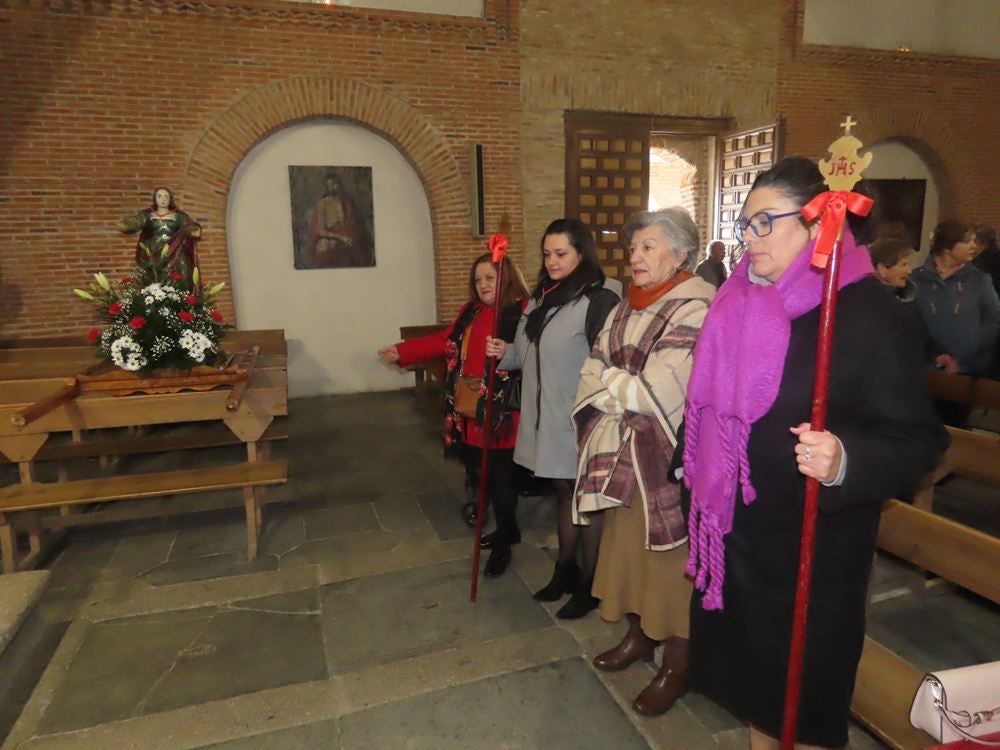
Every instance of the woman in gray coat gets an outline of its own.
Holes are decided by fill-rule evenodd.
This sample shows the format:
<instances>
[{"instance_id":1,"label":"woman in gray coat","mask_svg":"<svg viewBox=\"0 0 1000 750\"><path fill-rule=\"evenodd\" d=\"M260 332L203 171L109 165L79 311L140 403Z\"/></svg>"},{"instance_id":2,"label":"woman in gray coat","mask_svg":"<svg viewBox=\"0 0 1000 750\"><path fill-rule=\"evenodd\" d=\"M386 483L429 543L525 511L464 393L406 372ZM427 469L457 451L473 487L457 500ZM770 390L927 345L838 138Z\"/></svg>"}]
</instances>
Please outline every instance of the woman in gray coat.
<instances>
[{"instance_id":1,"label":"woman in gray coat","mask_svg":"<svg viewBox=\"0 0 1000 750\"><path fill-rule=\"evenodd\" d=\"M606 279L599 265L590 231L577 219L557 219L547 227L541 241L542 263L537 283L518 326L514 342L509 347L501 340L489 339L487 355L501 357L500 369L522 369L521 416L513 460L551 483L558 500L557 522L560 554L551 581L533 596L540 601L556 601L567 593L573 596L556 615L569 620L584 616L599 604L590 592L602 530L598 513L585 528L573 524L573 492L578 463L576 436L571 416L582 366L610 311L618 304L621 294L620 282ZM575 560L582 540L583 554L582 570Z\"/></svg>"}]
</instances>

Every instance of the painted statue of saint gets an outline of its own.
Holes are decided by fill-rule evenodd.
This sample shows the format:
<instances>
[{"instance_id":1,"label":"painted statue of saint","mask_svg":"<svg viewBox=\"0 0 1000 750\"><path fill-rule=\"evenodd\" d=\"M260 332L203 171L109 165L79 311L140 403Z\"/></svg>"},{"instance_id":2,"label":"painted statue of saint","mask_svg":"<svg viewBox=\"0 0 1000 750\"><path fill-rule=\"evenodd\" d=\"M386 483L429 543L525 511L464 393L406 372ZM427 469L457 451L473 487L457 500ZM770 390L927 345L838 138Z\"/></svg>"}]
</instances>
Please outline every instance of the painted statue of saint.
<instances>
[{"instance_id":1,"label":"painted statue of saint","mask_svg":"<svg viewBox=\"0 0 1000 750\"><path fill-rule=\"evenodd\" d=\"M136 250L136 262L148 261L151 253L162 253L165 245L167 266L190 278L193 270L198 265L197 242L201 235L201 226L176 206L172 193L168 188L160 186L154 190L151 205L120 221L116 226L118 231L128 234L139 233Z\"/></svg>"}]
</instances>

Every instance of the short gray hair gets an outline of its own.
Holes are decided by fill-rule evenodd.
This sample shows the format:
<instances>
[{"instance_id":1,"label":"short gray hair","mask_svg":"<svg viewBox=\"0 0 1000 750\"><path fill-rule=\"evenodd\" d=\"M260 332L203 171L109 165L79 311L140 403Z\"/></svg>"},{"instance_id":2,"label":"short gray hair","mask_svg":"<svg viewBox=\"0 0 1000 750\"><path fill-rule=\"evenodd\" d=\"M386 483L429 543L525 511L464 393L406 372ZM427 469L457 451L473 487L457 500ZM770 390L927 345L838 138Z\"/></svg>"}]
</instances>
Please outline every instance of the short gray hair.
<instances>
[{"instance_id":1,"label":"short gray hair","mask_svg":"<svg viewBox=\"0 0 1000 750\"><path fill-rule=\"evenodd\" d=\"M687 210L680 206L672 206L654 211L642 211L631 215L622 228L622 235L627 249L631 244L632 238L637 231L656 225L667 240L671 249L680 261L679 270L692 270L695 266L700 247L699 234L697 227Z\"/></svg>"}]
</instances>

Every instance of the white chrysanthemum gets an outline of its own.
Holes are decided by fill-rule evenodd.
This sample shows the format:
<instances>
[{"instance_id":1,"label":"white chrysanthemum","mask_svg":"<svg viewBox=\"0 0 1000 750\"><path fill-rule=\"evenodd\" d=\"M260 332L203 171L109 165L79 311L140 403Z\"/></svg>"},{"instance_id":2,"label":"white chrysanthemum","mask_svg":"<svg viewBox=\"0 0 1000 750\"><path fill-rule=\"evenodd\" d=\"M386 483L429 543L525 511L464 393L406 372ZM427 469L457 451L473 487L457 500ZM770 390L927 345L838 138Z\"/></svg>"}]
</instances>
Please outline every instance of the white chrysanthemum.
<instances>
[{"instance_id":1,"label":"white chrysanthemum","mask_svg":"<svg viewBox=\"0 0 1000 750\"><path fill-rule=\"evenodd\" d=\"M111 345L111 354L112 360L116 366L129 371L137 371L147 364L147 360L143 353L141 348L137 341L133 338L128 336L124 336L115 340Z\"/></svg>"},{"instance_id":2,"label":"white chrysanthemum","mask_svg":"<svg viewBox=\"0 0 1000 750\"><path fill-rule=\"evenodd\" d=\"M140 291L146 296L147 304L151 304L150 298L157 300L164 300L167 296L167 291L160 283L154 283L147 286Z\"/></svg>"},{"instance_id":3,"label":"white chrysanthemum","mask_svg":"<svg viewBox=\"0 0 1000 750\"><path fill-rule=\"evenodd\" d=\"M215 347L211 340L203 334L189 328L183 330L178 340L178 344L194 361L199 362L204 361L206 351L214 351Z\"/></svg>"}]
</instances>

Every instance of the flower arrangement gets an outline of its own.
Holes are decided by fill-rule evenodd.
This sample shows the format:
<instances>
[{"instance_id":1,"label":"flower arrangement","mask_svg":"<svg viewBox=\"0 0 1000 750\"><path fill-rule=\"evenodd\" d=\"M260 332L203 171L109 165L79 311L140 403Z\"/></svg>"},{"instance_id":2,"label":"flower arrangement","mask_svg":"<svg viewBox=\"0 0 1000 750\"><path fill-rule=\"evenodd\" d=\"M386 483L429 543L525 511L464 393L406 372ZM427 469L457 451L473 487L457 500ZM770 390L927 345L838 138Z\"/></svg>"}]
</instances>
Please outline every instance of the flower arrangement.
<instances>
[{"instance_id":1,"label":"flower arrangement","mask_svg":"<svg viewBox=\"0 0 1000 750\"><path fill-rule=\"evenodd\" d=\"M207 288L202 284L198 267L193 269L190 277L173 269L173 265L166 262L168 251L165 247L149 255L149 261L137 261L136 271L115 284L102 273L95 274L90 290L74 289L75 294L96 306L99 317L107 325L89 330L88 339L97 346L102 357L122 369L145 375L156 369L190 370L194 366L215 364L222 356L218 343L227 327L222 316L213 306L212 300L225 286L224 282Z\"/></svg>"}]
</instances>

